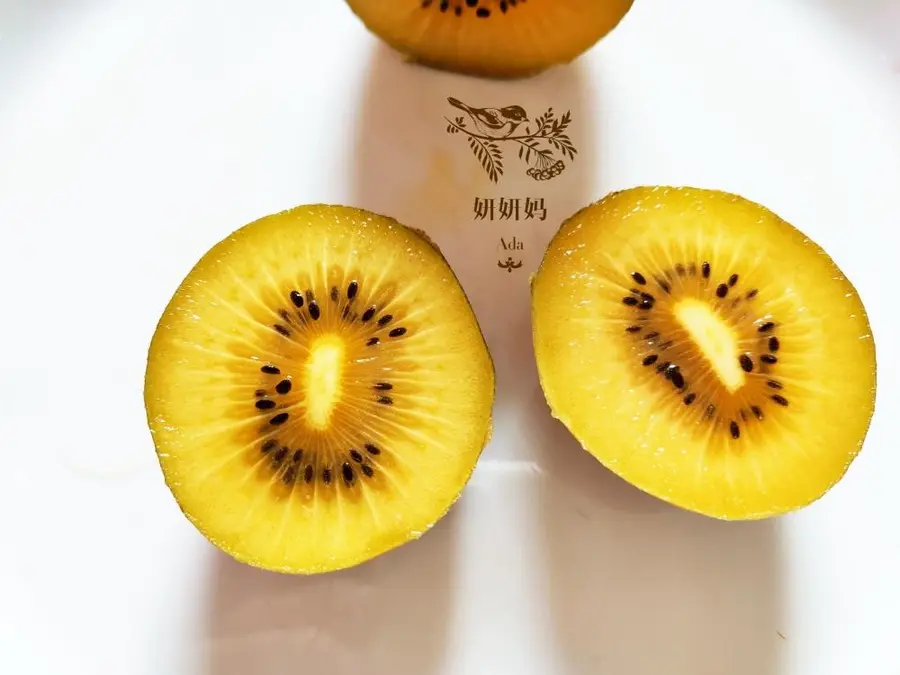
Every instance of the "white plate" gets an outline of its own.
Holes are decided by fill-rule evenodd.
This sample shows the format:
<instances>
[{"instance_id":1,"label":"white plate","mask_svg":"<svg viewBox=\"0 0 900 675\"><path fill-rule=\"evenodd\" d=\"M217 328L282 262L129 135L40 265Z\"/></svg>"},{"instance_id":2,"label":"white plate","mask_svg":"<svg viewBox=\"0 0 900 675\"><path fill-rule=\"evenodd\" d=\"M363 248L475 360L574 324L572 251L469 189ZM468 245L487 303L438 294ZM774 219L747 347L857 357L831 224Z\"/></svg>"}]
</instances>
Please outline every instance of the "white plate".
<instances>
[{"instance_id":1,"label":"white plate","mask_svg":"<svg viewBox=\"0 0 900 675\"><path fill-rule=\"evenodd\" d=\"M272 674L463 675L829 675L899 673L900 550L897 436L891 418L898 406L896 267L900 149L900 11L896 2L639 0L620 28L576 64L524 82L491 83L410 67L368 35L340 0L153 0L8 0L0 5L0 290L0 446L4 451L0 577L0 672L18 675L268 675ZM323 201L364 205L428 230L443 247L474 302L497 363L497 432L457 509L422 539L355 570L318 578L288 578L246 568L215 551L183 518L160 479L140 400L145 352L158 315L185 272L210 245L246 221L296 204ZM610 190L647 183L689 184L733 190L771 206L822 244L855 282L870 311L880 359L878 410L863 453L838 488L804 512L764 523L724 524L681 512L628 487L590 459L548 415L536 379L530 344L526 281L560 219ZM530 115L571 112L570 136L579 152L560 177L537 184L509 149L502 180L492 184L461 136L446 134L449 95L478 106L523 105ZM479 221L473 216L475 198L545 199L547 220ZM507 272L500 237L524 244L509 252L523 267Z\"/></svg>"}]
</instances>

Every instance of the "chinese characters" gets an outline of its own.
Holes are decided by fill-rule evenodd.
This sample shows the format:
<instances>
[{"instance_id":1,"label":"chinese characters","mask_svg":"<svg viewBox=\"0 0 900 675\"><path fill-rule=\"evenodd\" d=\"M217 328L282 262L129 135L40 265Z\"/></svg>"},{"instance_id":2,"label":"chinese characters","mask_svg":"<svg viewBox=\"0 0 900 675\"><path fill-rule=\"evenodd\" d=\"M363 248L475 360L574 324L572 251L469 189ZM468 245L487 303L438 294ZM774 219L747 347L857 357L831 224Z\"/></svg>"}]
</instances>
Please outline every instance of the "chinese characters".
<instances>
[{"instance_id":1,"label":"chinese characters","mask_svg":"<svg viewBox=\"0 0 900 675\"><path fill-rule=\"evenodd\" d=\"M487 198L475 197L474 210L475 220L505 221L536 220L545 221L547 216L547 212L543 198Z\"/></svg>"}]
</instances>

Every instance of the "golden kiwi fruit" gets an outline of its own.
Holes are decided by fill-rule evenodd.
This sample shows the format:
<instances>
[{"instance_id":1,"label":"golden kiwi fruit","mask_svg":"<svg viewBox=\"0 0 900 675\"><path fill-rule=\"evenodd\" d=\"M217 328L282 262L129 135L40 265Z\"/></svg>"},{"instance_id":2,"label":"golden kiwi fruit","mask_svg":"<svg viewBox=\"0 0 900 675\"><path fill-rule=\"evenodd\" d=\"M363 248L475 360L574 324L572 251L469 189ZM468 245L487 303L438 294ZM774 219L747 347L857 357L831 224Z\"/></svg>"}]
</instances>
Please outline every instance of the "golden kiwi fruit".
<instances>
[{"instance_id":1,"label":"golden kiwi fruit","mask_svg":"<svg viewBox=\"0 0 900 675\"><path fill-rule=\"evenodd\" d=\"M735 194L691 187L644 186L615 192L574 214L559 227L532 281L533 340L541 385L552 412L591 455L628 482L667 502L714 518L734 520L766 518L805 507L828 492L844 475L862 447L873 415L876 387L876 347L864 306L853 284L819 245L766 207Z\"/></svg>"},{"instance_id":2,"label":"golden kiwi fruit","mask_svg":"<svg viewBox=\"0 0 900 675\"><path fill-rule=\"evenodd\" d=\"M592 47L618 25L631 8L634 0L346 0L352 10L370 31L409 59L433 68L484 77L509 79L531 76L553 66L570 62Z\"/></svg>"},{"instance_id":3,"label":"golden kiwi fruit","mask_svg":"<svg viewBox=\"0 0 900 675\"><path fill-rule=\"evenodd\" d=\"M187 518L214 544L241 562L284 573L315 574L357 565L422 535L446 513L462 492L489 437L495 388L493 364L474 313L452 269L431 240L388 217L345 206L305 205L261 218L237 230L211 248L188 273L163 312L150 344L144 389L147 417L165 482Z\"/></svg>"}]
</instances>

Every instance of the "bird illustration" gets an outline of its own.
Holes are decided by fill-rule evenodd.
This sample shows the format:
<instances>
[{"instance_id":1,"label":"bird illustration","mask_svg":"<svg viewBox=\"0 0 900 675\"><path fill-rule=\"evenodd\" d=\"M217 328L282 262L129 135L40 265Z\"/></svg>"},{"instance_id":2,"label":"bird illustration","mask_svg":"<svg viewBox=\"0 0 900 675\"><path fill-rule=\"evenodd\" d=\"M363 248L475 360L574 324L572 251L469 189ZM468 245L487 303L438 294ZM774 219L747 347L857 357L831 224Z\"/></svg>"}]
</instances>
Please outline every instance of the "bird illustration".
<instances>
[{"instance_id":1,"label":"bird illustration","mask_svg":"<svg viewBox=\"0 0 900 675\"><path fill-rule=\"evenodd\" d=\"M474 108L450 96L447 101L453 106L467 113L480 133L486 137L498 139L509 137L522 123L527 121L528 117L525 110L520 106L515 105L502 108Z\"/></svg>"}]
</instances>

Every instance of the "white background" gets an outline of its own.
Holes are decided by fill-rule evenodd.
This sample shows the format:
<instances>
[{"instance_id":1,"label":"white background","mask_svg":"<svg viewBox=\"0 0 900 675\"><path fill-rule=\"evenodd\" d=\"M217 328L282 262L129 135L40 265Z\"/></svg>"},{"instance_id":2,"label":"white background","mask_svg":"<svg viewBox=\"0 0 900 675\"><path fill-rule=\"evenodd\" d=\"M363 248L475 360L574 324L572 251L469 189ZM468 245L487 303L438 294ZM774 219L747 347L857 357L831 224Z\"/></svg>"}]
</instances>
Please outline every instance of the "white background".
<instances>
[{"instance_id":1,"label":"white background","mask_svg":"<svg viewBox=\"0 0 900 675\"><path fill-rule=\"evenodd\" d=\"M577 63L526 82L492 84L406 66L367 33L339 0L56 0L0 0L0 448L3 453L0 526L0 673L12 675L268 675L281 673L395 675L875 675L900 673L900 535L896 415L898 399L896 292L900 174L900 14L897 1L639 0L620 28ZM240 566L210 547L183 518L160 480L140 397L146 348L159 313L184 274L207 248L243 223L298 203L322 201L369 206L429 231L444 249L472 298L498 365L497 431L458 507L424 538L357 569L319 578L285 578ZM809 510L768 522L725 525L670 508L621 483L584 454L546 413L531 360L526 281L558 221L608 191L643 183L689 184L733 190L767 204L822 244L856 284L870 313L879 359L878 407L865 449L841 484ZM578 160L544 190L549 220L514 232L471 223L470 200L477 195L518 195L537 188L521 175L491 187L461 141L443 133L448 94L486 105L525 103L534 116L547 106L571 109ZM496 238L512 234L525 240L525 268L515 276L496 269Z\"/></svg>"}]
</instances>

